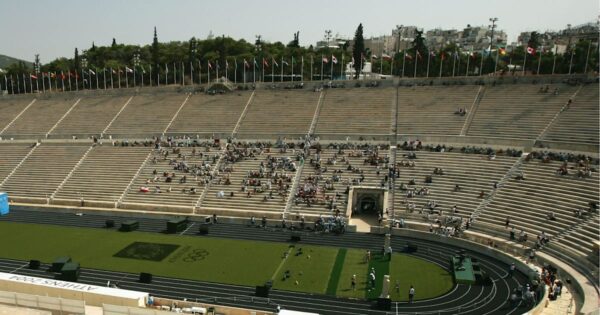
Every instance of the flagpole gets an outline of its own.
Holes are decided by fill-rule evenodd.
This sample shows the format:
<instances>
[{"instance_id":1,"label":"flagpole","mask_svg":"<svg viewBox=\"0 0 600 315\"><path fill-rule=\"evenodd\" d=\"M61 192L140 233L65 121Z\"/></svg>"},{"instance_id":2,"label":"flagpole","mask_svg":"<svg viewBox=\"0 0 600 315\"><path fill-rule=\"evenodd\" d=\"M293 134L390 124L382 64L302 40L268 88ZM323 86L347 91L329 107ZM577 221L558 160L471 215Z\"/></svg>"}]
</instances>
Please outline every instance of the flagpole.
<instances>
[{"instance_id":1,"label":"flagpole","mask_svg":"<svg viewBox=\"0 0 600 315\"><path fill-rule=\"evenodd\" d=\"M197 63L198 65L198 84L202 85L201 74L201 62L199 59Z\"/></svg>"},{"instance_id":2,"label":"flagpole","mask_svg":"<svg viewBox=\"0 0 600 315\"><path fill-rule=\"evenodd\" d=\"M219 61L217 58L217 60L215 64L216 70L215 72L216 76L215 78L217 83L219 80Z\"/></svg>"},{"instance_id":3,"label":"flagpole","mask_svg":"<svg viewBox=\"0 0 600 315\"><path fill-rule=\"evenodd\" d=\"M414 73L413 78L416 78L417 68L419 58L417 57L420 55L417 49L415 49L416 53L415 54L415 60L414 58L415 62Z\"/></svg>"},{"instance_id":4,"label":"flagpole","mask_svg":"<svg viewBox=\"0 0 600 315\"><path fill-rule=\"evenodd\" d=\"M271 83L274 84L274 69L275 61L273 56L272 58L272 66L273 64L272 70L272 74L271 72L272 78ZM281 68L281 76L280 80L282 83L283 79L283 57L282 55Z\"/></svg>"},{"instance_id":5,"label":"flagpole","mask_svg":"<svg viewBox=\"0 0 600 315\"><path fill-rule=\"evenodd\" d=\"M291 59L291 74L292 82L294 82L294 59L292 54Z\"/></svg>"},{"instance_id":6,"label":"flagpole","mask_svg":"<svg viewBox=\"0 0 600 315\"><path fill-rule=\"evenodd\" d=\"M455 75L455 68L457 56L457 52L456 49L453 55L453 62L452 73L452 77L456 76Z\"/></svg>"},{"instance_id":7,"label":"flagpole","mask_svg":"<svg viewBox=\"0 0 600 315\"><path fill-rule=\"evenodd\" d=\"M442 76L443 63L444 59L444 53L443 50L440 54L440 60L441 58L440 65L439 78L443 77Z\"/></svg>"},{"instance_id":8,"label":"flagpole","mask_svg":"<svg viewBox=\"0 0 600 315\"><path fill-rule=\"evenodd\" d=\"M125 70L126 82L126 88L128 88L128 68L129 67L125 66Z\"/></svg>"},{"instance_id":9,"label":"flagpole","mask_svg":"<svg viewBox=\"0 0 600 315\"><path fill-rule=\"evenodd\" d=\"M484 53L483 54L484 50L482 50L481 57L479 76L482 76L483 71L483 67Z\"/></svg>"},{"instance_id":10,"label":"flagpole","mask_svg":"<svg viewBox=\"0 0 600 315\"><path fill-rule=\"evenodd\" d=\"M99 81L98 76L97 72L98 74L98 69L96 68L95 76L97 87L96 85L96 89L99 89Z\"/></svg>"},{"instance_id":11,"label":"flagpole","mask_svg":"<svg viewBox=\"0 0 600 315\"><path fill-rule=\"evenodd\" d=\"M256 80L256 59L254 56L253 61L253 84L255 84Z\"/></svg>"},{"instance_id":12,"label":"flagpole","mask_svg":"<svg viewBox=\"0 0 600 315\"><path fill-rule=\"evenodd\" d=\"M36 83L36 90L39 94L39 74L36 69L36 78L37 76ZM5 82L5 86L5 87L8 92L7 83L8 82ZM6 75L5 77L5 81L6 81ZM70 85L69 86L70 88Z\"/></svg>"},{"instance_id":13,"label":"flagpole","mask_svg":"<svg viewBox=\"0 0 600 315\"><path fill-rule=\"evenodd\" d=\"M301 59L301 80L302 84L304 82L304 78L303 74L304 70L304 58L302 57L304 57L302 54Z\"/></svg>"},{"instance_id":14,"label":"flagpole","mask_svg":"<svg viewBox=\"0 0 600 315\"><path fill-rule=\"evenodd\" d=\"M542 54L544 49L542 45L540 52L539 53L538 61L537 74L538 75L540 74L541 60Z\"/></svg>"},{"instance_id":15,"label":"flagpole","mask_svg":"<svg viewBox=\"0 0 600 315\"><path fill-rule=\"evenodd\" d=\"M149 65L149 84L151 88L152 86L152 67L153 66Z\"/></svg>"},{"instance_id":16,"label":"flagpole","mask_svg":"<svg viewBox=\"0 0 600 315\"><path fill-rule=\"evenodd\" d=\"M554 75L555 69L556 60L557 54L557 47L555 42L554 44L554 56L552 71L552 75Z\"/></svg>"},{"instance_id":17,"label":"flagpole","mask_svg":"<svg viewBox=\"0 0 600 315\"><path fill-rule=\"evenodd\" d=\"M72 91L71 78L71 73L69 68L68 71L68 83L69 91ZM36 88L39 93L39 89L38 82L39 80L36 80Z\"/></svg>"},{"instance_id":18,"label":"flagpole","mask_svg":"<svg viewBox=\"0 0 600 315\"><path fill-rule=\"evenodd\" d=\"M207 60L207 84L210 85L210 60Z\"/></svg>"},{"instance_id":19,"label":"flagpole","mask_svg":"<svg viewBox=\"0 0 600 315\"><path fill-rule=\"evenodd\" d=\"M228 80L228 63L227 58L225 62L226 72L226 80Z\"/></svg>"},{"instance_id":20,"label":"flagpole","mask_svg":"<svg viewBox=\"0 0 600 315\"><path fill-rule=\"evenodd\" d=\"M497 68L498 61L499 57L499 47L497 47L497 52L495 61L494 72L494 76L496 76ZM539 69L538 70L539 72Z\"/></svg>"},{"instance_id":21,"label":"flagpole","mask_svg":"<svg viewBox=\"0 0 600 315\"><path fill-rule=\"evenodd\" d=\"M587 73L588 63L591 49L592 41L590 40L587 53L585 65L584 72L585 75Z\"/></svg>"},{"instance_id":22,"label":"flagpole","mask_svg":"<svg viewBox=\"0 0 600 315\"><path fill-rule=\"evenodd\" d=\"M321 62L322 60L321 65L321 71L320 78L322 82L323 80L323 69L324 61L323 57L324 58L322 54Z\"/></svg>"},{"instance_id":23,"label":"flagpole","mask_svg":"<svg viewBox=\"0 0 600 315\"><path fill-rule=\"evenodd\" d=\"M20 80L18 76L18 74L16 74L17 88L18 95L19 94L21 94L20 85Z\"/></svg>"},{"instance_id":24,"label":"flagpole","mask_svg":"<svg viewBox=\"0 0 600 315\"><path fill-rule=\"evenodd\" d=\"M33 90L32 77L31 78L32 74L30 73L29 73L29 77L30 89L30 94L33 94Z\"/></svg>"},{"instance_id":25,"label":"flagpole","mask_svg":"<svg viewBox=\"0 0 600 315\"><path fill-rule=\"evenodd\" d=\"M308 81L312 81L313 79L313 60L314 62L313 57L313 55L311 55L310 70L310 80Z\"/></svg>"},{"instance_id":26,"label":"flagpole","mask_svg":"<svg viewBox=\"0 0 600 315\"><path fill-rule=\"evenodd\" d=\"M574 50L576 49L572 48L571 49L571 54L569 66L569 70L568 74L571 75L572 66L573 60Z\"/></svg>"},{"instance_id":27,"label":"flagpole","mask_svg":"<svg viewBox=\"0 0 600 315\"><path fill-rule=\"evenodd\" d=\"M393 74L394 62L395 56L395 52L394 52L391 57L390 68L390 75L392 78Z\"/></svg>"},{"instance_id":28,"label":"flagpole","mask_svg":"<svg viewBox=\"0 0 600 315\"><path fill-rule=\"evenodd\" d=\"M185 76L184 78L185 74L184 63L182 60L181 65L182 67L181 72L182 78L181 85L184 86L185 86ZM143 71L142 73L142 87L143 85Z\"/></svg>"},{"instance_id":29,"label":"flagpole","mask_svg":"<svg viewBox=\"0 0 600 315\"><path fill-rule=\"evenodd\" d=\"M402 71L401 75L402 79L404 77L404 73L406 60L406 53L404 50L403 55Z\"/></svg>"},{"instance_id":30,"label":"flagpole","mask_svg":"<svg viewBox=\"0 0 600 315\"><path fill-rule=\"evenodd\" d=\"M64 71L61 70L61 83L63 93L65 91L64 80Z\"/></svg>"},{"instance_id":31,"label":"flagpole","mask_svg":"<svg viewBox=\"0 0 600 315\"><path fill-rule=\"evenodd\" d=\"M142 71L141 72L141 86L143 89L144 85L144 76L145 68L144 70L143 66L141 66Z\"/></svg>"},{"instance_id":32,"label":"flagpole","mask_svg":"<svg viewBox=\"0 0 600 315\"><path fill-rule=\"evenodd\" d=\"M470 60L473 55L473 51L471 51L468 56L467 61L466 74L464 75L468 77L469 74L469 70Z\"/></svg>"},{"instance_id":33,"label":"flagpole","mask_svg":"<svg viewBox=\"0 0 600 315\"><path fill-rule=\"evenodd\" d=\"M430 77L429 76L430 62L431 56L431 52L428 48L428 54L427 67L427 71L426 78Z\"/></svg>"},{"instance_id":34,"label":"flagpole","mask_svg":"<svg viewBox=\"0 0 600 315\"><path fill-rule=\"evenodd\" d=\"M344 80L345 80L344 67L344 61L345 55L342 51L342 55L340 69L340 77Z\"/></svg>"},{"instance_id":35,"label":"flagpole","mask_svg":"<svg viewBox=\"0 0 600 315\"><path fill-rule=\"evenodd\" d=\"M330 80L333 80L333 71L334 65L333 60L334 56L332 53L331 57L332 55L331 59L330 74Z\"/></svg>"},{"instance_id":36,"label":"flagpole","mask_svg":"<svg viewBox=\"0 0 600 315\"><path fill-rule=\"evenodd\" d=\"M237 84L237 58L234 58L234 84L238 85Z\"/></svg>"},{"instance_id":37,"label":"flagpole","mask_svg":"<svg viewBox=\"0 0 600 315\"><path fill-rule=\"evenodd\" d=\"M265 60L263 57L262 68L262 77L261 82L264 82L264 78L265 66Z\"/></svg>"},{"instance_id":38,"label":"flagpole","mask_svg":"<svg viewBox=\"0 0 600 315\"><path fill-rule=\"evenodd\" d=\"M523 77L525 74L526 61L528 52L526 50L525 53L523 66L522 73Z\"/></svg>"},{"instance_id":39,"label":"flagpole","mask_svg":"<svg viewBox=\"0 0 600 315\"><path fill-rule=\"evenodd\" d=\"M176 66L176 62L173 62L173 77L174 79L173 84L176 85L177 83L177 75Z\"/></svg>"},{"instance_id":40,"label":"flagpole","mask_svg":"<svg viewBox=\"0 0 600 315\"><path fill-rule=\"evenodd\" d=\"M168 65L169 64L165 63L165 85L168 85Z\"/></svg>"},{"instance_id":41,"label":"flagpole","mask_svg":"<svg viewBox=\"0 0 600 315\"><path fill-rule=\"evenodd\" d=\"M111 68L113 67L109 68L110 72L110 77L111 89L114 89L113 78L113 68Z\"/></svg>"},{"instance_id":42,"label":"flagpole","mask_svg":"<svg viewBox=\"0 0 600 315\"><path fill-rule=\"evenodd\" d=\"M76 86L76 91L78 91L78 81L79 73L78 75L76 68L75 70ZM43 78L43 72L42 75L42 82L44 93L45 91L45 84Z\"/></svg>"}]
</instances>

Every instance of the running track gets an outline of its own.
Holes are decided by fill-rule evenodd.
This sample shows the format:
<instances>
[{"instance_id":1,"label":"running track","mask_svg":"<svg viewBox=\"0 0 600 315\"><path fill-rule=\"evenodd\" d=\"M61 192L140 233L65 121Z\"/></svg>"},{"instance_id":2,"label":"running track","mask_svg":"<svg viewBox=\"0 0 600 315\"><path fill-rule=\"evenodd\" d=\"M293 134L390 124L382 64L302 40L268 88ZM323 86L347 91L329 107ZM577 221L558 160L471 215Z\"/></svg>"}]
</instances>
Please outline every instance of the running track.
<instances>
[{"instance_id":1,"label":"running track","mask_svg":"<svg viewBox=\"0 0 600 315\"><path fill-rule=\"evenodd\" d=\"M78 282L103 286L109 281L119 283L120 288L148 292L154 296L203 302L272 311L279 305L284 309L289 309L333 315L350 314L397 314L426 314L522 314L527 312L528 308L521 304L511 307L507 301L512 289L527 282L525 275L518 273L512 278L505 278L508 266L490 257L467 251L470 256L479 259L484 271L488 273L493 281L493 285L457 285L447 294L433 299L418 301L412 304L403 303L393 304L391 312L376 310L372 302L288 291L271 290L270 299L254 298L254 287L241 286L171 278L154 276L151 284L138 283L138 274L83 268ZM120 221L131 219L101 215L91 215L77 216L73 214L65 213L17 210L5 216L0 217L0 221L7 221L95 228L103 228L107 219L115 220L117 227ZM341 235L319 234L312 232L304 232L301 243L341 247L380 250L383 243L383 237L379 235L359 233L348 233ZM241 225L219 224L210 226L209 235L197 237L215 237L267 241L288 242L291 232L273 228L263 229ZM434 262L447 269L449 256L455 253L460 248L416 239L392 237L392 248L402 248L409 242L418 246L418 251L412 255ZM45 272L49 265L44 265L38 271L26 268L27 262L0 258L0 271L47 278L54 276ZM164 219L137 218L140 223L140 231L149 232L162 232L166 225ZM199 222L193 222L194 226L183 233L185 235L197 235Z\"/></svg>"}]
</instances>

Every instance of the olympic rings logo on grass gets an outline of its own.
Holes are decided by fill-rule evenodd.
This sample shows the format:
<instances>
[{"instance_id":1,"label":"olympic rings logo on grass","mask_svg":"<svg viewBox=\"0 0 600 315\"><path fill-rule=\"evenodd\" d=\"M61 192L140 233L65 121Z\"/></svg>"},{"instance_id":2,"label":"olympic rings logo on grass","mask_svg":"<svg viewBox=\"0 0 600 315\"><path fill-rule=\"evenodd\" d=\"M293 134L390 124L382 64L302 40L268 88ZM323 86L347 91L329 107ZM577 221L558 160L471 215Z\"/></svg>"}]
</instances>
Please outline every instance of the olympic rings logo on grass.
<instances>
[{"instance_id":1,"label":"olympic rings logo on grass","mask_svg":"<svg viewBox=\"0 0 600 315\"><path fill-rule=\"evenodd\" d=\"M209 255L208 251L204 249L195 249L191 251L182 259L185 262L195 262L203 260Z\"/></svg>"}]
</instances>

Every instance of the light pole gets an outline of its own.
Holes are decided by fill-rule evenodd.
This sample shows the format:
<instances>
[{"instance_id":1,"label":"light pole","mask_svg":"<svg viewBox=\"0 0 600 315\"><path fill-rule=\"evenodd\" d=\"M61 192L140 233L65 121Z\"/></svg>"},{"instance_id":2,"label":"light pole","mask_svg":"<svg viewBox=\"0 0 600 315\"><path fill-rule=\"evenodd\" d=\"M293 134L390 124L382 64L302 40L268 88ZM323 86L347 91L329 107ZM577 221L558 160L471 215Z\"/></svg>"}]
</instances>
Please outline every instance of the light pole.
<instances>
[{"instance_id":1,"label":"light pole","mask_svg":"<svg viewBox=\"0 0 600 315\"><path fill-rule=\"evenodd\" d=\"M85 74L85 69L88 65L88 62L86 57L83 57L81 60L81 64L83 77L84 81L84 89L85 87L85 81L86 83ZM91 88L91 84L90 84L89 80L91 80L91 77L88 71L88 89Z\"/></svg>"},{"instance_id":2,"label":"light pole","mask_svg":"<svg viewBox=\"0 0 600 315\"><path fill-rule=\"evenodd\" d=\"M489 25L489 27L491 29L490 40L490 55L492 50L492 45L494 42L494 31L496 27L496 23L498 20L497 16L496 17L490 18L489 21L493 24ZM494 71L494 76L496 75L498 59L499 55L499 50L497 46L496 48L496 52L497 52L495 60Z\"/></svg>"},{"instance_id":3,"label":"light pole","mask_svg":"<svg viewBox=\"0 0 600 315\"><path fill-rule=\"evenodd\" d=\"M133 55L133 62L134 66L133 69L133 73L134 79L133 77L134 88L136 85L136 74L135 76L136 69L140 64L140 54L141 53L137 52ZM143 86L143 75L142 77L142 88Z\"/></svg>"},{"instance_id":4,"label":"light pole","mask_svg":"<svg viewBox=\"0 0 600 315\"><path fill-rule=\"evenodd\" d=\"M396 43L396 48L392 57L392 61L394 59L396 54L399 52L401 43L403 25L396 25L396 29L398 34L397 45ZM403 63L404 65L404 60Z\"/></svg>"}]
</instances>

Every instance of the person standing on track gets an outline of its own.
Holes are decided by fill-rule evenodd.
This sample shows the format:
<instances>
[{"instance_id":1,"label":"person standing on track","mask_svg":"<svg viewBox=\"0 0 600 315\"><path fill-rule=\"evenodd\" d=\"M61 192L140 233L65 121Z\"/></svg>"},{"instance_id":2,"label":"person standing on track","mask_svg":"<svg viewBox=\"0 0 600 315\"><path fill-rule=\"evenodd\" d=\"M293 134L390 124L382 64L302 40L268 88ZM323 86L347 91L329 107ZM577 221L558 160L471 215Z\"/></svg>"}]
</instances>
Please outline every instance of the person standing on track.
<instances>
[{"instance_id":1,"label":"person standing on track","mask_svg":"<svg viewBox=\"0 0 600 315\"><path fill-rule=\"evenodd\" d=\"M411 284L409 291L409 299L408 303L413 303L415 292L415 290L413 286Z\"/></svg>"},{"instance_id":2,"label":"person standing on track","mask_svg":"<svg viewBox=\"0 0 600 315\"><path fill-rule=\"evenodd\" d=\"M354 274L351 279L351 287L354 292L356 289L356 274Z\"/></svg>"}]
</instances>

